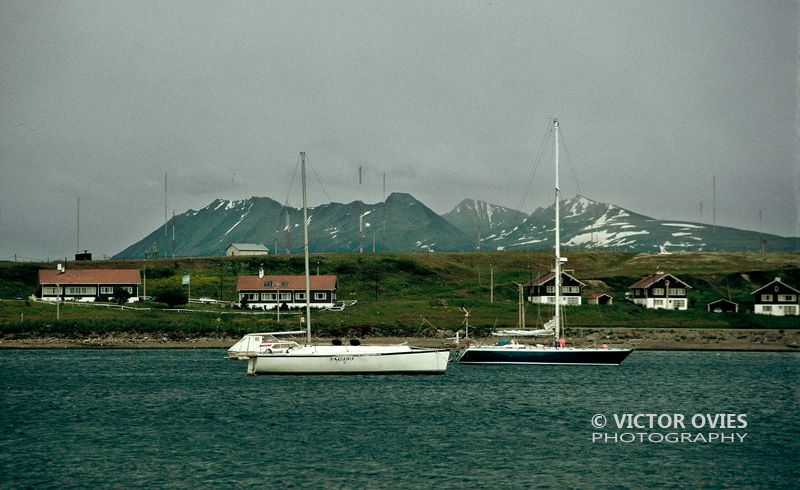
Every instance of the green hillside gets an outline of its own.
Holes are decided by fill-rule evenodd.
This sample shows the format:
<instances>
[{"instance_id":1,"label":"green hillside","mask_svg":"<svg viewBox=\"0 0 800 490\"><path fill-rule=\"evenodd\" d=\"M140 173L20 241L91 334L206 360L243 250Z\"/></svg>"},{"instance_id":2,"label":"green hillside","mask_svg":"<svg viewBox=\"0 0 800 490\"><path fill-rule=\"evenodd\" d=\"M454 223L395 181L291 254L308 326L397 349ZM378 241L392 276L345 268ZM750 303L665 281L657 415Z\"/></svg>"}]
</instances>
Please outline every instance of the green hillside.
<instances>
[{"instance_id":1,"label":"green hillside","mask_svg":"<svg viewBox=\"0 0 800 490\"><path fill-rule=\"evenodd\" d=\"M493 328L517 324L517 285L551 269L549 252L522 252L383 254L320 254L311 256L312 274L337 274L339 281L338 299L358 301L354 306L340 312L319 312L313 315L315 331L321 335L446 336L458 329L463 319L462 307L472 310L471 325L481 334ZM566 267L590 287L584 290L584 298L593 293L608 293L614 296L614 305L600 307L588 305L566 309L568 327L771 328L798 328L798 318L776 318L744 313L753 308L750 292L778 276L794 287L800 286L800 254L696 253L666 255L601 252L572 252ZM255 315L235 309L192 304L193 313L166 311L163 305L145 303L138 306L154 308L148 311L113 310L93 305L64 304L60 309L61 320L57 321L54 305L14 299L35 293L38 269L56 264L18 264L0 262L0 328L3 335L83 335L108 332L151 332L168 335L233 335L249 331L293 328L301 326L296 312L281 315L280 325L273 313ZM302 274L303 256L281 256L225 258L221 257L68 263L69 268L138 268L145 272L148 295L168 286L179 287L182 275L191 274L192 298L208 297L232 302L236 300L235 281L239 274L255 274L262 265L269 274ZM647 311L622 300L627 287L641 277L659 270L674 274L692 286L690 293L690 312ZM706 313L705 304L719 298L728 298L740 304L740 315ZM528 304L527 324L542 323L552 312ZM492 279L494 283L494 302L490 301Z\"/></svg>"}]
</instances>

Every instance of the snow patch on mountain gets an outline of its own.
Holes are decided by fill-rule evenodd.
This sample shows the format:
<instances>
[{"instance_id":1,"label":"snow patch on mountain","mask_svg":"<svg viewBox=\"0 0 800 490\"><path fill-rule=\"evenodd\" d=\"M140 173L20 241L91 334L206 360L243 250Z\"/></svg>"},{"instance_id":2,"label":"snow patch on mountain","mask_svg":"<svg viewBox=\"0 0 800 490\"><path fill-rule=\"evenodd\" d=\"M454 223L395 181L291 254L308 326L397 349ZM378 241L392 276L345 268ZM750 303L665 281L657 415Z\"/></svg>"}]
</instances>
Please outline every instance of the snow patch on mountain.
<instances>
[{"instance_id":1,"label":"snow patch on mountain","mask_svg":"<svg viewBox=\"0 0 800 490\"><path fill-rule=\"evenodd\" d=\"M637 231L615 232L605 229L587 233L579 234L574 236L567 241L564 245L571 246L578 246L590 244L596 247L614 247L631 245L635 243L635 240L626 240L626 238L641 235L649 235L649 231L641 230Z\"/></svg>"},{"instance_id":2,"label":"snow patch on mountain","mask_svg":"<svg viewBox=\"0 0 800 490\"><path fill-rule=\"evenodd\" d=\"M226 236L242 222L249 213L252 208L253 204L252 201L249 206L245 212L241 215L239 220L225 232L223 236ZM225 210L232 209L229 202L225 209L227 209Z\"/></svg>"},{"instance_id":3,"label":"snow patch on mountain","mask_svg":"<svg viewBox=\"0 0 800 490\"><path fill-rule=\"evenodd\" d=\"M587 211L589 206L596 203L592 201L581 195L579 195L574 198L566 202L567 207L565 218L568 218L581 215Z\"/></svg>"},{"instance_id":4,"label":"snow patch on mountain","mask_svg":"<svg viewBox=\"0 0 800 490\"><path fill-rule=\"evenodd\" d=\"M690 229L688 228L699 229L703 229L706 227L704 226L696 225L681 223L661 223L662 226L680 227Z\"/></svg>"}]
</instances>

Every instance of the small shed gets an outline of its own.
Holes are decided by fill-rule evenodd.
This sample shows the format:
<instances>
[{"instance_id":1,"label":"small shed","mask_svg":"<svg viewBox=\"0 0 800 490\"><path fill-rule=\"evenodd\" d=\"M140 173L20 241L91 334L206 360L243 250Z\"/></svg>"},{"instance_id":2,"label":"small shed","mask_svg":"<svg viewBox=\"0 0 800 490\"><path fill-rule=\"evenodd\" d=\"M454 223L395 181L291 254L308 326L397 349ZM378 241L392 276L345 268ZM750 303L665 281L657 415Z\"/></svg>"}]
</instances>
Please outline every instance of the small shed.
<instances>
[{"instance_id":1,"label":"small shed","mask_svg":"<svg viewBox=\"0 0 800 490\"><path fill-rule=\"evenodd\" d=\"M707 312L713 312L718 313L729 312L738 313L738 304L734 302L724 299L719 299L707 304Z\"/></svg>"},{"instance_id":2,"label":"small shed","mask_svg":"<svg viewBox=\"0 0 800 490\"><path fill-rule=\"evenodd\" d=\"M599 293L597 294L593 294L589 296L588 301L589 304L604 305L609 305L613 304L613 297L607 294L603 293Z\"/></svg>"}]
</instances>

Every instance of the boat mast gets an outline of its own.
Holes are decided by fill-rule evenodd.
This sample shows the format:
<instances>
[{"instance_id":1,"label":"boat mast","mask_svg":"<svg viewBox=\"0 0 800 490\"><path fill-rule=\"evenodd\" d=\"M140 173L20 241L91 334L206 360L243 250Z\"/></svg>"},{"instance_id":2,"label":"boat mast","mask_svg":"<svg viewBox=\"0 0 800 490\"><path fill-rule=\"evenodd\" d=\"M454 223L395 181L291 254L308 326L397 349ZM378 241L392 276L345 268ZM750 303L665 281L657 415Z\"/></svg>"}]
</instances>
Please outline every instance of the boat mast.
<instances>
[{"instance_id":1,"label":"boat mast","mask_svg":"<svg viewBox=\"0 0 800 490\"><path fill-rule=\"evenodd\" d=\"M555 150L555 203L554 207L555 211L555 242L554 246L555 254L555 280L554 284L555 288L555 313L554 317L555 325L555 334L556 340L561 339L560 308L561 267L560 246L560 221L559 198L559 131L558 120L554 118L553 122L554 128Z\"/></svg>"},{"instance_id":2,"label":"boat mast","mask_svg":"<svg viewBox=\"0 0 800 490\"><path fill-rule=\"evenodd\" d=\"M307 204L305 165L305 152L300 152L301 166L302 194L303 207L304 237L305 280L306 320L307 342L311 344L311 329L310 306L310 278L309 255L308 225Z\"/></svg>"}]
</instances>

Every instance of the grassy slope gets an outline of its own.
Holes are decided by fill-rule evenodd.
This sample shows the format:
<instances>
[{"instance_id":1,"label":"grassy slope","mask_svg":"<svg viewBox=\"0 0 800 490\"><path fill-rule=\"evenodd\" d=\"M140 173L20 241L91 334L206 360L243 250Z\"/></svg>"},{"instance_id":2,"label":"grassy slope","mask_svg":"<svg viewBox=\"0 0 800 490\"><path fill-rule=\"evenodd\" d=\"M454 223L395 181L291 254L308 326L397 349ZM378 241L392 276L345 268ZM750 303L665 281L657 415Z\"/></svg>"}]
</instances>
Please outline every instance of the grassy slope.
<instances>
[{"instance_id":1,"label":"grassy slope","mask_svg":"<svg viewBox=\"0 0 800 490\"><path fill-rule=\"evenodd\" d=\"M356 299L357 305L342 312L321 312L312 316L317 333L335 335L384 335L389 336L446 335L458 328L463 319L462 306L472 310L471 325L484 334L494 327L516 325L517 290L514 282L525 282L550 269L551 258L547 252L489 252L441 254L331 254L311 256L311 273L336 274L339 278L339 300ZM607 307L586 306L566 309L567 324L579 327L635 327L798 328L797 318L777 318L744 314L710 314L705 311L706 302L729 297L740 304L740 312L752 308L752 291L779 275L790 285L800 285L800 254L769 254L764 258L754 253L700 253L664 255L597 252L572 252L567 267L590 286L583 295L604 291L615 296L615 304ZM154 310L137 312L68 304L61 307L61 321L55 321L55 306L4 299L33 294L36 288L37 269L54 265L0 263L0 331L8 335L81 335L114 332L153 332L170 336L238 334L245 331L300 328L297 315L283 315L279 325L273 315L242 315L222 309L208 313L183 313ZM172 259L146 261L148 294L165 285L179 285L183 274L192 275L192 297L207 296L231 301L236 298L235 283L238 274L255 274L262 263L268 273L303 273L303 258L296 256L273 256L269 257ZM690 312L648 311L622 301L624 291L640 277L660 270L671 273L690 284ZM70 262L69 267L144 268L144 261ZM528 325L540 323L552 313L535 305L528 305ZM494 303L490 302L490 269L494 277Z\"/></svg>"}]
</instances>

